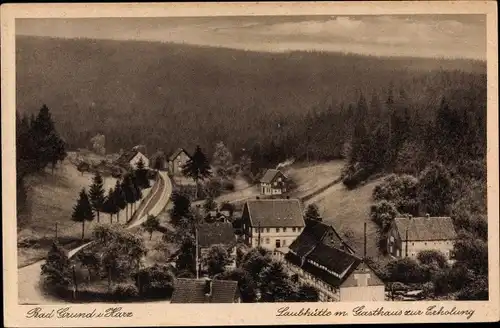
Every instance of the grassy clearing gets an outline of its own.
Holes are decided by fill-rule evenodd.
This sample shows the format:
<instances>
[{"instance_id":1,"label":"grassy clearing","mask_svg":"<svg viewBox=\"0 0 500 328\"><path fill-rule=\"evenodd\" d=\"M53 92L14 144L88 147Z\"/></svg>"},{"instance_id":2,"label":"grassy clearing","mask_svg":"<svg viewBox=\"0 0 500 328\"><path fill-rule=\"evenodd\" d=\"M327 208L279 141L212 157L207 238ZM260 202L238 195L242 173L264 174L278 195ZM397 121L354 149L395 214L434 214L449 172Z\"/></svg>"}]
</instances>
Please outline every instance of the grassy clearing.
<instances>
[{"instance_id":1,"label":"grassy clearing","mask_svg":"<svg viewBox=\"0 0 500 328\"><path fill-rule=\"evenodd\" d=\"M93 175L88 173L81 174L69 161L64 161L53 173L48 169L40 174L25 178L28 189L28 199L29 205L26 211L18 215L18 244L18 266L23 266L41 259L45 256L55 235L55 224L58 223L58 235L62 243L76 243L81 237L81 224L72 221L71 216L79 191L83 188L89 189ZM115 185L116 180L111 177L104 177L104 183L105 191ZM97 223L95 221L85 225L85 238L90 237L93 227ZM108 222L109 216L101 213L101 220ZM125 219L125 212L120 216ZM32 247L22 247L27 244Z\"/></svg>"},{"instance_id":2,"label":"grassy clearing","mask_svg":"<svg viewBox=\"0 0 500 328\"><path fill-rule=\"evenodd\" d=\"M294 197L302 197L311 193L327 185L339 177L342 169L344 165L344 161L338 160L329 162L306 164L308 163L300 163L292 165L289 169L284 170L284 173L295 181L297 188L290 195Z\"/></svg>"},{"instance_id":3,"label":"grassy clearing","mask_svg":"<svg viewBox=\"0 0 500 328\"><path fill-rule=\"evenodd\" d=\"M341 184L336 185L311 200L319 207L320 213L323 217L325 222L332 224L341 234L345 234L348 239L358 252L359 256L363 254L364 238L363 233L365 221L367 224L367 255L371 257L376 258L380 261L387 259L379 253L377 245L377 227L370 219L369 213L372 202L371 196L374 187L379 183L381 179L377 179L366 184L354 190L348 190Z\"/></svg>"}]
</instances>

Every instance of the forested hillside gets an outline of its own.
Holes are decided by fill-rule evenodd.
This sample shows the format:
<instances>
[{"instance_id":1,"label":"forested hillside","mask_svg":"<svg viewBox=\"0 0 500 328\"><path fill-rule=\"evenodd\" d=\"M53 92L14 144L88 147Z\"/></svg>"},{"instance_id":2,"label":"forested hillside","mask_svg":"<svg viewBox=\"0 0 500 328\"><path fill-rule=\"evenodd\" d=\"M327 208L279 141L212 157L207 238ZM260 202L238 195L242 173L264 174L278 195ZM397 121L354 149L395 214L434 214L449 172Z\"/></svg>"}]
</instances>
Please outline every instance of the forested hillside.
<instances>
[{"instance_id":1,"label":"forested hillside","mask_svg":"<svg viewBox=\"0 0 500 328\"><path fill-rule=\"evenodd\" d=\"M210 154L215 143L221 139L238 157L244 149L251 152L254 161L270 163L289 157L319 159L339 158L345 155L345 146L352 131L352 122L361 94L366 99L368 115L373 122L387 111L385 104L390 93L398 108L408 108L414 123L432 120L444 95L451 106L458 105L484 114L486 80L485 63L476 61L370 57L348 54L297 52L277 54L171 44L78 39L74 40L28 37L17 37L17 109L22 113L36 113L44 103L49 107L69 148L86 147L94 135L102 132L106 137L108 150L113 151L144 143L152 153L158 148L168 152L181 145L192 150L197 143Z\"/></svg>"}]
</instances>

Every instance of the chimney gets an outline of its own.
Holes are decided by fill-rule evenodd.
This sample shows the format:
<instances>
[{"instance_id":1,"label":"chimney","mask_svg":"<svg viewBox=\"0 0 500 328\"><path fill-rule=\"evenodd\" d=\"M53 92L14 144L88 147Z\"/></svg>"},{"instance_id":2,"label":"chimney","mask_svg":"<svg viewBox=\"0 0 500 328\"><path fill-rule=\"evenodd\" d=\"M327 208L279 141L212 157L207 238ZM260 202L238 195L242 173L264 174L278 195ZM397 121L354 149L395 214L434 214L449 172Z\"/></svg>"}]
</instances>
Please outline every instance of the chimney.
<instances>
[{"instance_id":1,"label":"chimney","mask_svg":"<svg viewBox=\"0 0 500 328\"><path fill-rule=\"evenodd\" d=\"M205 282L204 291L205 299L208 303L210 301L212 294L212 280L210 279L206 279Z\"/></svg>"}]
</instances>

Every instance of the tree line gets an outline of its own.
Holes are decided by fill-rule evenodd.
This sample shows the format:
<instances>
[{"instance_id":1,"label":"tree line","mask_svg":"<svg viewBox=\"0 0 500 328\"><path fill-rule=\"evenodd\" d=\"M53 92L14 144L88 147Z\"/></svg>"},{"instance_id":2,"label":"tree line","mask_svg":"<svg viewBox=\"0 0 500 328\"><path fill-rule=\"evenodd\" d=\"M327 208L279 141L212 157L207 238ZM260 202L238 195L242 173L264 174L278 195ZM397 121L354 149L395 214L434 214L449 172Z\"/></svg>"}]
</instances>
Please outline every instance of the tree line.
<instances>
[{"instance_id":1,"label":"tree line","mask_svg":"<svg viewBox=\"0 0 500 328\"><path fill-rule=\"evenodd\" d=\"M24 179L27 175L43 171L49 164L53 174L56 165L64 160L67 156L66 147L66 143L57 130L48 107L43 105L36 116L34 115L21 114L16 111L16 173L17 195L17 211L24 209L27 195L24 183Z\"/></svg>"},{"instance_id":2,"label":"tree line","mask_svg":"<svg viewBox=\"0 0 500 328\"><path fill-rule=\"evenodd\" d=\"M82 223L82 239L84 239L85 229L85 222L93 221L96 217L98 224L100 221L100 212L108 213L110 219L110 223L113 223L113 215L116 215L116 219L119 224L120 220L120 213L125 209L125 220L129 220L136 209L137 202L143 198L142 190L151 186L147 175L148 171L145 167L141 158L138 163L136 168L126 173L121 181L117 180L114 188L110 188L107 195L103 187L103 179L99 172L96 172L88 193L84 187L80 192L79 197L73 209L72 218L73 221Z\"/></svg>"}]
</instances>

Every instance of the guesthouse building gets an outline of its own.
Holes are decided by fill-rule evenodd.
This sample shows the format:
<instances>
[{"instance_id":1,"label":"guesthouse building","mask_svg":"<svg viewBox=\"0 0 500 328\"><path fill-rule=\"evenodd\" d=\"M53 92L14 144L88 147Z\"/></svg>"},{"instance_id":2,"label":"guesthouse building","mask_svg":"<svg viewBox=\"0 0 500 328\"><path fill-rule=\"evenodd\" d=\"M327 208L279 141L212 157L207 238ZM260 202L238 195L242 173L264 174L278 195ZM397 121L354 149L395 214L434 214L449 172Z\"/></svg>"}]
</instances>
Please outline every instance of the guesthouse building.
<instances>
[{"instance_id":1,"label":"guesthouse building","mask_svg":"<svg viewBox=\"0 0 500 328\"><path fill-rule=\"evenodd\" d=\"M283 194L287 192L287 185L286 181L287 179L285 175L279 170L273 169L268 169L265 173L260 180L260 193L263 195L279 195Z\"/></svg>"},{"instance_id":2,"label":"guesthouse building","mask_svg":"<svg viewBox=\"0 0 500 328\"><path fill-rule=\"evenodd\" d=\"M261 246L272 251L291 245L295 239L299 236L305 226L300 201L297 199L257 199L253 200L248 200L244 205L242 217L242 229L245 241L248 246L253 247Z\"/></svg>"},{"instance_id":3,"label":"guesthouse building","mask_svg":"<svg viewBox=\"0 0 500 328\"><path fill-rule=\"evenodd\" d=\"M406 217L399 217L395 218L390 227L387 239L387 249L389 254L396 258L402 258L407 257L416 258L420 251L429 250L436 250L442 252L448 260L452 260L452 253L457 235L452 219L449 217L432 217L428 216L422 217L416 217L408 216Z\"/></svg>"}]
</instances>

